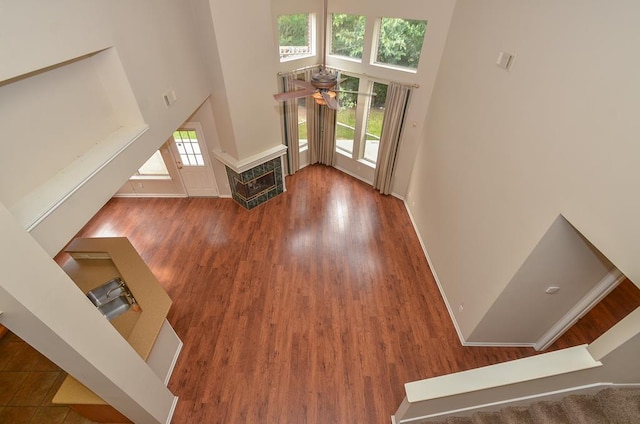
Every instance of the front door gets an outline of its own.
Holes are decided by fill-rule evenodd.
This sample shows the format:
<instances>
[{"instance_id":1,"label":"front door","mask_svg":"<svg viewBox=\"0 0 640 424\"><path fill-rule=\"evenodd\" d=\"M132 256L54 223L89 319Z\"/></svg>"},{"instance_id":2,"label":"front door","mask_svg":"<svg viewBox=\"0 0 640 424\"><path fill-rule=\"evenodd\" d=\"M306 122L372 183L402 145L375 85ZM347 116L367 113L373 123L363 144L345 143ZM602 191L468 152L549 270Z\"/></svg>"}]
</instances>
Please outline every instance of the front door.
<instances>
[{"instance_id":1,"label":"front door","mask_svg":"<svg viewBox=\"0 0 640 424\"><path fill-rule=\"evenodd\" d=\"M195 197L209 197L218 196L219 194L206 144L200 124L187 122L180 128L173 133L172 149L181 178L188 196Z\"/></svg>"}]
</instances>

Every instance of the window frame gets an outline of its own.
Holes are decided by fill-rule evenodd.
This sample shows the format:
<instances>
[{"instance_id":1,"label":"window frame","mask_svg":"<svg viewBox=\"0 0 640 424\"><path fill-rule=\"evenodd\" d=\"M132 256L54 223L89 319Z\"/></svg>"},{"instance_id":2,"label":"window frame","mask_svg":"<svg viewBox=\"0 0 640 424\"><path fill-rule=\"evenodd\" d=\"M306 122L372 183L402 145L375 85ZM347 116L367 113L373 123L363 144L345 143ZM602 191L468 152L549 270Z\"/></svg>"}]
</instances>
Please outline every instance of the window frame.
<instances>
[{"instance_id":1,"label":"window frame","mask_svg":"<svg viewBox=\"0 0 640 424\"><path fill-rule=\"evenodd\" d=\"M420 63L427 35L428 20L418 19L409 19L396 17L384 16L376 19L371 42L370 65L381 68L408 73L416 74ZM423 36L421 48L420 49L420 53L417 59L417 64L415 68L394 64L387 63L378 61L378 54L382 29L382 23L383 19L400 19L406 21L423 21L425 24L425 32Z\"/></svg>"},{"instance_id":2,"label":"window frame","mask_svg":"<svg viewBox=\"0 0 640 424\"><path fill-rule=\"evenodd\" d=\"M333 13L328 14L327 19L329 20L328 25L328 34L326 34L327 40L327 56L329 56L340 59L357 63L363 63L365 56L365 51L367 36L367 19L366 15L360 15L345 13L331 12ZM364 19L364 28L362 36L362 49L360 57L354 57L333 53L334 35L333 25L334 21L334 15L345 15L358 17Z\"/></svg>"},{"instance_id":3,"label":"window frame","mask_svg":"<svg viewBox=\"0 0 640 424\"><path fill-rule=\"evenodd\" d=\"M165 155L170 155L167 150L166 146L163 145L162 147L152 154L152 155L145 163L151 160L157 155L159 155L162 161L167 172L166 174L151 174L139 172L141 168L143 168L144 164L139 168L137 169L135 174L130 177L129 180L172 180L171 173L168 163L173 163L173 160L169 157L168 159Z\"/></svg>"},{"instance_id":4,"label":"window frame","mask_svg":"<svg viewBox=\"0 0 640 424\"><path fill-rule=\"evenodd\" d=\"M315 13L311 12L302 12L298 13L291 13L278 15L276 19L276 24L278 40L278 48L279 62L282 63L291 62L316 56L318 50L317 47L317 39L316 35L317 17ZM293 16L296 15L308 15L307 23L308 22L307 32L308 36L308 46L309 52L304 54L292 55L284 57L282 55L282 50L283 46L280 46L280 26L279 21L282 16ZM300 46L287 46L290 47L302 47Z\"/></svg>"},{"instance_id":5,"label":"window frame","mask_svg":"<svg viewBox=\"0 0 640 424\"><path fill-rule=\"evenodd\" d=\"M296 103L298 119L298 135L299 153L308 150L308 118L309 110L308 106L309 102L309 97L303 97L296 99ZM302 139L300 136L300 129L301 121L300 123L301 109L301 102L304 100L305 103L304 122L307 132L307 138ZM296 75L296 79L305 80L305 73L299 73Z\"/></svg>"},{"instance_id":6,"label":"window frame","mask_svg":"<svg viewBox=\"0 0 640 424\"><path fill-rule=\"evenodd\" d=\"M388 82L381 79L366 75L360 75L346 71L341 71L341 76L351 76L359 79L358 96L355 115L356 119L355 123L353 147L351 153L338 147L336 139L335 152L352 160L375 169L377 165L377 161L371 160L365 157L367 124L371 108L371 104L373 97L373 89L375 83L388 85Z\"/></svg>"}]
</instances>

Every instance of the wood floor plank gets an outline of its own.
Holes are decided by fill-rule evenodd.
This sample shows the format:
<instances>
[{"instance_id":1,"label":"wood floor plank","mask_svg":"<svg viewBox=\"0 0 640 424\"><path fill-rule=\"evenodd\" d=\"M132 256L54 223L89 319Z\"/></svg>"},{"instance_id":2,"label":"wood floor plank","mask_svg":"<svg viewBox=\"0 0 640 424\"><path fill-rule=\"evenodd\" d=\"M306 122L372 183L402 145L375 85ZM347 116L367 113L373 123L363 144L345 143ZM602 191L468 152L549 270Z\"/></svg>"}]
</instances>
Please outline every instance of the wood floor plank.
<instances>
[{"instance_id":1,"label":"wood floor plank","mask_svg":"<svg viewBox=\"0 0 640 424\"><path fill-rule=\"evenodd\" d=\"M173 423L387 423L404 396L403 383L416 380L533 355L532 348L474 348L461 346L402 201L378 194L368 185L326 166L309 166L286 180L288 191L249 212L230 199L112 199L81 232L80 236L127 236L175 302L168 317L185 346L168 387L180 398ZM568 342L558 341L556 348L581 341L580 329Z\"/></svg>"}]
</instances>

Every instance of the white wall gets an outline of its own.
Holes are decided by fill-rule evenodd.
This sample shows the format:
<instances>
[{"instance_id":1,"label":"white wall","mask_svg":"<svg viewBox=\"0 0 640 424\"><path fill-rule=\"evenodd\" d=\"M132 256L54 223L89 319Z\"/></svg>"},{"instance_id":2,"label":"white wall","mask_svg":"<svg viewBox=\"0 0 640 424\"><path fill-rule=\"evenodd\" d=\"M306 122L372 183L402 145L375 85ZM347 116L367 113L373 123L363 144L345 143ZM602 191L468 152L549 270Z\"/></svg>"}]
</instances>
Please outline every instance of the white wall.
<instances>
[{"instance_id":1,"label":"white wall","mask_svg":"<svg viewBox=\"0 0 640 424\"><path fill-rule=\"evenodd\" d=\"M557 216L561 214L634 283L640 283L640 226L637 219L640 197L636 195L640 176L636 160L640 155L639 132L640 80L637 76L640 58L629 49L640 42L640 35L635 18L640 12L640 3L628 0L611 2L587 1L566 1L514 2L506 0L473 1L458 0L424 131L424 140L419 148L409 188L408 204L463 337L470 335ZM494 65L499 51L515 54L515 60L509 73Z\"/></svg>"},{"instance_id":2,"label":"white wall","mask_svg":"<svg viewBox=\"0 0 640 424\"><path fill-rule=\"evenodd\" d=\"M13 206L26 195L48 180L53 175L57 174L122 125L109 99L108 87L104 87L100 78L99 62L92 57L64 65L0 86L0 128L4 128L3 146L4 154L0 156L0 198L7 206Z\"/></svg>"},{"instance_id":3,"label":"white wall","mask_svg":"<svg viewBox=\"0 0 640 424\"><path fill-rule=\"evenodd\" d=\"M558 322L614 269L611 263L583 238L563 217L558 216L542 238L468 338L468 342L490 342L508 345L533 345L553 326ZM555 287L559 289L556 293L547 293L548 287Z\"/></svg>"},{"instance_id":4,"label":"white wall","mask_svg":"<svg viewBox=\"0 0 640 424\"><path fill-rule=\"evenodd\" d=\"M211 100L209 98L186 120L190 122L200 122L207 145L220 197L231 197L231 191L225 167L220 161L216 160L212 153L221 150L221 147L219 138Z\"/></svg>"},{"instance_id":5,"label":"white wall","mask_svg":"<svg viewBox=\"0 0 640 424\"><path fill-rule=\"evenodd\" d=\"M168 172L168 176L157 177L153 176L134 176L127 181L118 191L114 196L123 197L187 197L187 192L181 180L175 159L171 153L169 143L174 142L171 138L161 146L159 150Z\"/></svg>"},{"instance_id":6,"label":"white wall","mask_svg":"<svg viewBox=\"0 0 640 424\"><path fill-rule=\"evenodd\" d=\"M271 11L269 2L258 1L246 2L232 2L221 0L211 0L207 3L201 0L193 2L199 15L209 13L207 19L203 16L198 17L198 30L208 47L203 53L210 73L209 77L213 86L212 97L213 111L219 134L221 149L238 161L262 153L270 148L281 144L282 139L280 125L278 118L278 106L272 96L277 90L276 70L278 51L271 22Z\"/></svg>"},{"instance_id":7,"label":"white wall","mask_svg":"<svg viewBox=\"0 0 640 424\"><path fill-rule=\"evenodd\" d=\"M199 40L194 30L195 20L189 3L166 0L134 0L126 2L66 0L56 1L3 1L0 8L0 56L7 58L0 67L0 123L3 134L2 147L9 152L20 146L32 154L18 161L19 167L10 177L2 175L3 187L0 202L0 224L3 228L0 249L5 271L0 279L0 291L6 294L0 306L5 311L0 320L18 334L137 422L165 422L171 411L173 396L111 326L97 324L100 314L80 300L84 297L49 257L57 253L134 172L211 93L211 84L201 61ZM90 171L86 182L29 234L9 211L16 198L29 194L32 186L53 180L60 169L69 174L81 167L88 147L90 151L102 150L101 136L114 134L114 128L133 122L145 124L149 128L130 145L115 153L104 167ZM165 107L161 94L172 88L179 99L170 108ZM67 63L102 49L110 49L87 62ZM55 93L54 98L37 102L35 95L43 81L44 94ZM79 124L81 135L69 130L88 111L90 117ZM22 175L26 178L14 187L9 184ZM104 120L92 120L103 111ZM20 107L12 108L9 100L16 101ZM114 77L112 71L119 69L123 73Z\"/></svg>"},{"instance_id":8,"label":"white wall","mask_svg":"<svg viewBox=\"0 0 640 424\"><path fill-rule=\"evenodd\" d=\"M191 8L173 1L93 2L66 0L54 4L33 0L24 2L3 2L0 17L0 55L11 58L0 69L1 111L0 124L4 132L11 131L15 136L3 138L3 146L14 155L3 156L3 168L11 172L11 176L3 174L0 199L9 209L38 185L49 180L60 171L66 172L80 164L86 151L100 146L102 140L122 126L135 122L148 125L148 131L122 152L85 186L73 194L72 208L60 212L32 234L53 256L135 171L210 94L210 83L200 59L200 43L193 28L194 22ZM169 109L165 106L162 95L167 89L173 89L179 99ZM88 59L76 60L104 49L109 49ZM110 76L119 68L122 74L118 79ZM16 180L16 175L24 175L23 179Z\"/></svg>"},{"instance_id":9,"label":"white wall","mask_svg":"<svg viewBox=\"0 0 640 424\"><path fill-rule=\"evenodd\" d=\"M119 189L117 195L124 197L183 197L187 196L186 192L180 181L179 172L169 150L168 144L172 142L171 138L160 148L171 179L163 180L146 179L142 177L129 180ZM212 153L221 149L211 101L209 97L185 122L200 122L207 146L220 197L230 197L231 193L224 165L214 157Z\"/></svg>"}]
</instances>

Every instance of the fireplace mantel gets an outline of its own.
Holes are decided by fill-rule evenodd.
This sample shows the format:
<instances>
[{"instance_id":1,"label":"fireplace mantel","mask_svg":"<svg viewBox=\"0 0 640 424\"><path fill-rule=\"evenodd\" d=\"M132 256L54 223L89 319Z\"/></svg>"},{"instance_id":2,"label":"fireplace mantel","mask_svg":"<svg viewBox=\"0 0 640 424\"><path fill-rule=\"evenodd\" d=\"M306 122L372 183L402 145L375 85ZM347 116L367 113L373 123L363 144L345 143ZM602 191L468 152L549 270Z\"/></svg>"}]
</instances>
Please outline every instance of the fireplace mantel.
<instances>
[{"instance_id":1,"label":"fireplace mantel","mask_svg":"<svg viewBox=\"0 0 640 424\"><path fill-rule=\"evenodd\" d=\"M269 149L261 153L242 160L237 160L223 151L213 151L214 156L225 165L233 199L246 209L251 209L286 191L283 171L284 169L283 158L288 148L282 144Z\"/></svg>"},{"instance_id":2,"label":"fireplace mantel","mask_svg":"<svg viewBox=\"0 0 640 424\"><path fill-rule=\"evenodd\" d=\"M287 146L281 145L277 145L266 150L258 154L239 160L234 158L223 150L216 150L212 151L214 157L237 173L241 173L251 169L256 166L275 158L285 155L287 150Z\"/></svg>"}]
</instances>

